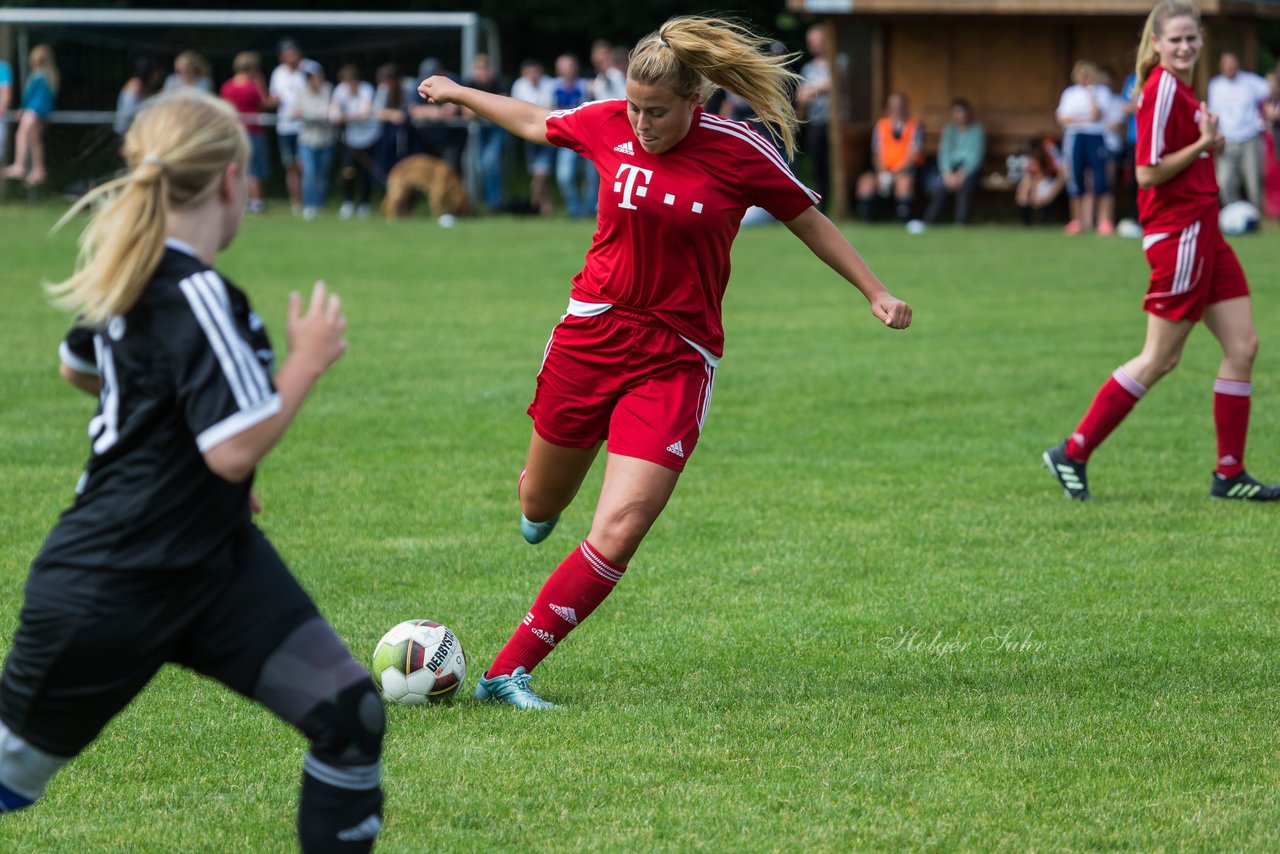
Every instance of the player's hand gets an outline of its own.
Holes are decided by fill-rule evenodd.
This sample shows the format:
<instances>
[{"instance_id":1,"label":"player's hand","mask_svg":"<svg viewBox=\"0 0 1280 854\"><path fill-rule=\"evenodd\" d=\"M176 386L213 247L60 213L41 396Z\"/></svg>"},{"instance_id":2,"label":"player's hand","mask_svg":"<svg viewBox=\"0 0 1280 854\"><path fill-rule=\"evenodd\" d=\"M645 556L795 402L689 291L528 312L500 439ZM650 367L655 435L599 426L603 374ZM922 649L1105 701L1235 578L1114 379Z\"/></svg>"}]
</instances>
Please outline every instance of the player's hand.
<instances>
[{"instance_id":1,"label":"player's hand","mask_svg":"<svg viewBox=\"0 0 1280 854\"><path fill-rule=\"evenodd\" d=\"M436 75L423 80L419 85L418 94L425 100L439 104L445 104L456 103L455 99L463 87L446 76Z\"/></svg>"},{"instance_id":2,"label":"player's hand","mask_svg":"<svg viewBox=\"0 0 1280 854\"><path fill-rule=\"evenodd\" d=\"M343 336L348 325L337 294L329 294L323 281L317 281L314 286L309 309L305 315L301 314L301 296L296 292L291 293L289 299L286 333L290 359L297 358L303 359L310 369L318 375L326 370L346 351L347 343Z\"/></svg>"},{"instance_id":3,"label":"player's hand","mask_svg":"<svg viewBox=\"0 0 1280 854\"><path fill-rule=\"evenodd\" d=\"M260 514L263 510L263 505L255 490L251 490L249 494L249 505L252 514Z\"/></svg>"},{"instance_id":4,"label":"player's hand","mask_svg":"<svg viewBox=\"0 0 1280 854\"><path fill-rule=\"evenodd\" d=\"M1200 126L1201 140L1211 144L1215 143L1219 133L1219 117L1214 113L1210 112L1205 102L1200 102L1200 109L1201 113Z\"/></svg>"},{"instance_id":5,"label":"player's hand","mask_svg":"<svg viewBox=\"0 0 1280 854\"><path fill-rule=\"evenodd\" d=\"M875 316L888 327L895 329L905 329L910 325L912 317L912 310L908 304L885 292L879 297L872 301L872 311Z\"/></svg>"}]
</instances>

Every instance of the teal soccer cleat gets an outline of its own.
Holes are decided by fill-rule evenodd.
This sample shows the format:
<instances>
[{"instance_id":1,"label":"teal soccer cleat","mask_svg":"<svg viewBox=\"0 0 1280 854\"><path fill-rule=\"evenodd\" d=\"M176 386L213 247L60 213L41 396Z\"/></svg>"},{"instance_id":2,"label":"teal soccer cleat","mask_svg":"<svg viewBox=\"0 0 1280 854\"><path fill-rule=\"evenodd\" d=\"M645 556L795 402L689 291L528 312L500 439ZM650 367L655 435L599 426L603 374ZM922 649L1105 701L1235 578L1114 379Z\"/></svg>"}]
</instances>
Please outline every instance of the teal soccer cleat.
<instances>
[{"instance_id":1,"label":"teal soccer cleat","mask_svg":"<svg viewBox=\"0 0 1280 854\"><path fill-rule=\"evenodd\" d=\"M506 703L520 709L554 709L559 707L540 698L530 687L531 675L522 667L518 667L508 676L496 676L491 678L481 675L475 693L476 700Z\"/></svg>"},{"instance_id":2,"label":"teal soccer cleat","mask_svg":"<svg viewBox=\"0 0 1280 854\"><path fill-rule=\"evenodd\" d=\"M521 513L520 529L522 535L529 544L538 544L547 538L557 525L560 515L558 514L543 522L532 522Z\"/></svg>"}]
</instances>

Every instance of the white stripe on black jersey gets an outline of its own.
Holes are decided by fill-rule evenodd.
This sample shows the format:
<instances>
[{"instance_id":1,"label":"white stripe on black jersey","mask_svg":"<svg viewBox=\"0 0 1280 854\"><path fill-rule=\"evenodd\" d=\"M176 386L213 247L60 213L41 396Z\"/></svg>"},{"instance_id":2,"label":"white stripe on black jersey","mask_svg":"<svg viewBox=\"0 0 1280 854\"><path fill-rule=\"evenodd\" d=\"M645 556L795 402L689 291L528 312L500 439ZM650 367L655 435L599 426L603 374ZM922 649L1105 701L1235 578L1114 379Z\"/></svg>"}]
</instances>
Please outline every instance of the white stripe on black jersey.
<instances>
[{"instance_id":1,"label":"white stripe on black jersey","mask_svg":"<svg viewBox=\"0 0 1280 854\"><path fill-rule=\"evenodd\" d=\"M228 555L227 543L241 525L250 525L248 494L253 480L232 484L212 473L202 455L216 446L280 411L281 403L268 374L273 358L270 342L242 292L207 266L187 247L170 243L134 307L92 335L103 386L99 410L93 421L93 453L87 465L81 493L51 534L37 562L66 567L128 569L185 569L216 564ZM87 362L83 331L73 331L65 351Z\"/></svg>"}]
</instances>

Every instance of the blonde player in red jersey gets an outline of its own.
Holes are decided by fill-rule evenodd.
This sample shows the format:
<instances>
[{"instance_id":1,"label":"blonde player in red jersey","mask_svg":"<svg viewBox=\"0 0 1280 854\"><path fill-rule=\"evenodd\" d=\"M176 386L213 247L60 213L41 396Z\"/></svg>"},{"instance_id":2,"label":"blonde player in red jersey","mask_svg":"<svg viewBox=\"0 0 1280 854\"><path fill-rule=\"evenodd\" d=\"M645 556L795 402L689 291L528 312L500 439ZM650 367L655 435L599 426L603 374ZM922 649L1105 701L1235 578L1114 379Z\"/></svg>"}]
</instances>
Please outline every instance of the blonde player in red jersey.
<instances>
[{"instance_id":1,"label":"blonde player in red jersey","mask_svg":"<svg viewBox=\"0 0 1280 854\"><path fill-rule=\"evenodd\" d=\"M572 110L554 111L461 86L442 76L423 80L418 92L434 102L459 104L531 142L571 148L592 161L600 176L598 227L583 270L574 279L568 310L549 342L529 412L535 425L519 489L523 533L531 544L543 540L575 496L603 441L608 441L605 475L590 532L548 579L526 617L480 681L475 696L524 708L550 708L529 686L529 672L609 595L673 492L682 469L696 446L710 403L716 366L723 352L721 303L730 272L730 249L745 210L759 205L785 224L812 252L865 295L877 320L896 330L910 325L911 307L891 295L832 222L813 206L820 198L797 180L772 144L749 126L706 113L700 104L719 86L744 97L789 154L794 153L796 125L790 94L799 77L786 68L794 57L769 55L769 42L737 24L713 18L674 17L638 43L630 55L625 99L589 103Z\"/></svg>"},{"instance_id":2,"label":"blonde player in red jersey","mask_svg":"<svg viewBox=\"0 0 1280 854\"><path fill-rule=\"evenodd\" d=\"M1280 487L1263 484L1245 473L1243 462L1250 410L1251 375L1258 344L1247 283L1237 257L1218 230L1218 192L1212 154L1223 145L1217 119L1198 98L1191 85L1203 44L1199 10L1191 0L1160 0L1149 15L1139 47L1136 75L1144 83L1137 113L1138 138L1135 158L1144 249L1153 273L1143 305L1148 314L1146 342L1140 354L1119 367L1099 391L1083 420L1065 443L1045 451L1043 461L1071 499L1089 499L1086 460L1153 385L1175 367L1194 324L1201 319L1222 346L1223 356L1214 386L1214 412L1218 458L1209 493L1215 498L1260 501L1280 500Z\"/></svg>"}]
</instances>

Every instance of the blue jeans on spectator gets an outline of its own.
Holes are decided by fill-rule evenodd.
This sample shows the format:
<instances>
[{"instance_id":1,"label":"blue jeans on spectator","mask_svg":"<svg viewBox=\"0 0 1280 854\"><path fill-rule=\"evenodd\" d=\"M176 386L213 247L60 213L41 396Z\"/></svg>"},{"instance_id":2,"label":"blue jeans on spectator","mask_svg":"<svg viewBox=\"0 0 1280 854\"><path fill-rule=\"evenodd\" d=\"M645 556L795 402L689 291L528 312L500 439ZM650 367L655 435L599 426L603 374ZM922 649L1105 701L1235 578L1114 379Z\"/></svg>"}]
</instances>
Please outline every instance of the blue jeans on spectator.
<instances>
[{"instance_id":1,"label":"blue jeans on spectator","mask_svg":"<svg viewBox=\"0 0 1280 854\"><path fill-rule=\"evenodd\" d=\"M478 165L480 172L485 206L491 213L502 209L504 192L504 168L505 154L508 135L505 130L495 125L482 124L479 129L477 140L478 144Z\"/></svg>"},{"instance_id":2,"label":"blue jeans on spectator","mask_svg":"<svg viewBox=\"0 0 1280 854\"><path fill-rule=\"evenodd\" d=\"M556 152L556 180L563 200L571 217L595 216L599 179L593 163L569 148L559 148ZM579 192L578 173L580 169L584 172L581 190Z\"/></svg>"},{"instance_id":3,"label":"blue jeans on spectator","mask_svg":"<svg viewBox=\"0 0 1280 854\"><path fill-rule=\"evenodd\" d=\"M319 209L324 207L327 193L333 155L333 145L318 148L300 144L298 148L299 159L301 163L303 204L305 208Z\"/></svg>"}]
</instances>

